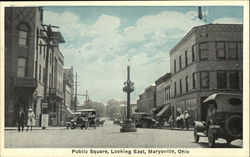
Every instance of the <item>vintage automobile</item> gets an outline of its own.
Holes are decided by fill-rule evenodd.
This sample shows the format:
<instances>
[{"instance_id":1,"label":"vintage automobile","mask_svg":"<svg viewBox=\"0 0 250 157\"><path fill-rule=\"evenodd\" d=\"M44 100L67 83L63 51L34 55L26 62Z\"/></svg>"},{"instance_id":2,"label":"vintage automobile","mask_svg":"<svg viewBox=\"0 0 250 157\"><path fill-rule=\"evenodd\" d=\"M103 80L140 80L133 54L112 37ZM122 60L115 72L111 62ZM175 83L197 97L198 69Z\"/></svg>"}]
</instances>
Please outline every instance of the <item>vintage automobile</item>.
<instances>
[{"instance_id":1,"label":"vintage automobile","mask_svg":"<svg viewBox=\"0 0 250 157\"><path fill-rule=\"evenodd\" d=\"M131 118L134 122L136 127L141 128L152 128L154 126L155 122L155 121L150 114L143 112L135 112L137 113L133 113L131 117Z\"/></svg>"},{"instance_id":2,"label":"vintage automobile","mask_svg":"<svg viewBox=\"0 0 250 157\"><path fill-rule=\"evenodd\" d=\"M198 142L200 137L208 137L208 143L209 147L213 147L215 143L216 139L221 138L225 139L229 145L233 140L240 139L242 139L242 135L243 131L242 126L243 126L242 119L242 111L243 113L242 104L242 94L219 93L216 94L213 94L208 97L203 101L202 106L206 108L207 109L206 122L202 121L194 121L194 138L195 142Z\"/></svg>"},{"instance_id":3,"label":"vintage automobile","mask_svg":"<svg viewBox=\"0 0 250 157\"><path fill-rule=\"evenodd\" d=\"M96 128L96 119L95 115L96 113L96 109L80 109L82 110L78 110L78 112L74 113L75 117L76 118L71 119L71 121L66 123L67 130L68 129L70 128L73 129L79 128L83 129L83 128L87 129L88 127L92 127Z\"/></svg>"}]
</instances>

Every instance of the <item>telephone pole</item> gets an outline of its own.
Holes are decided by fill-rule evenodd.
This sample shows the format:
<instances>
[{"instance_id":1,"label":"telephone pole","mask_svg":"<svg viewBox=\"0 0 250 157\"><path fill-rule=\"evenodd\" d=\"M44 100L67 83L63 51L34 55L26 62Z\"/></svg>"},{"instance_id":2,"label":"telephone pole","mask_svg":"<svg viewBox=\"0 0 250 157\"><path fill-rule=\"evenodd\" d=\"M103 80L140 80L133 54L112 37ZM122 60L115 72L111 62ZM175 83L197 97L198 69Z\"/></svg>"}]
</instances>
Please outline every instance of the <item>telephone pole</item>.
<instances>
[{"instance_id":1,"label":"telephone pole","mask_svg":"<svg viewBox=\"0 0 250 157\"><path fill-rule=\"evenodd\" d=\"M75 78L76 76L75 83L75 113L77 110L77 72L76 74Z\"/></svg>"}]
</instances>

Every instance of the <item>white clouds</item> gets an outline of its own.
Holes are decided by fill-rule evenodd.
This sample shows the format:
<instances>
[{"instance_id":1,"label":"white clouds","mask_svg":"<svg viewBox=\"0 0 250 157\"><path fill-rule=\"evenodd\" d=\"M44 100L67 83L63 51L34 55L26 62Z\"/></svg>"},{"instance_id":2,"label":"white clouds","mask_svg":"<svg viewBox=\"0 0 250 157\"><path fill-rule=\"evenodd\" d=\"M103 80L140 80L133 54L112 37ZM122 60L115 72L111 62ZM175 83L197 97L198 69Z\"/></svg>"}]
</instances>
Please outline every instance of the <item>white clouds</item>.
<instances>
[{"instance_id":1,"label":"white clouds","mask_svg":"<svg viewBox=\"0 0 250 157\"><path fill-rule=\"evenodd\" d=\"M70 12L58 13L47 11L45 13L45 23L49 23L60 26L60 30L65 37L66 43L61 49L65 57L65 66L74 65L75 72L79 73L81 85L79 89L80 93L88 89L93 100L106 102L110 98L124 99L124 94L122 90L123 83L126 79L126 72L127 60L130 59L131 69L131 76L132 80L135 84L136 92L142 91L149 85L153 83L159 77L170 71L170 61L168 51L173 47L172 43L176 43L189 31L195 26L204 24L202 21L198 20L196 12L189 12L185 13L170 11L163 12L156 14L142 17L137 20L135 24L124 28L119 17L104 14L99 16L95 22L90 24L84 23L84 20L80 20L80 16ZM214 22L221 22L236 23L238 19L226 18L214 20ZM137 95L141 93L136 93L133 99L137 100Z\"/></svg>"},{"instance_id":2,"label":"white clouds","mask_svg":"<svg viewBox=\"0 0 250 157\"><path fill-rule=\"evenodd\" d=\"M235 18L226 17L224 18L217 19L213 21L214 24L218 23L219 24L242 24L242 20L241 22L240 20Z\"/></svg>"}]
</instances>

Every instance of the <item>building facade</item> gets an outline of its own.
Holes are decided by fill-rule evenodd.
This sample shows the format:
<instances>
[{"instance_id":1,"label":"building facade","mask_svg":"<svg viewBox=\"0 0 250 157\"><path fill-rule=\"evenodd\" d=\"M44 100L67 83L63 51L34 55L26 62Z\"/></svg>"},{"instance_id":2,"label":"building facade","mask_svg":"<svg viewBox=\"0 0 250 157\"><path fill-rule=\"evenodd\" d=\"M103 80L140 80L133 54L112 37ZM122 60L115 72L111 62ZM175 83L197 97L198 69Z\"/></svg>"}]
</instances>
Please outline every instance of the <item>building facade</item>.
<instances>
[{"instance_id":1,"label":"building facade","mask_svg":"<svg viewBox=\"0 0 250 157\"><path fill-rule=\"evenodd\" d=\"M54 32L53 37L55 38L50 42L55 46L51 47L48 47L48 36L47 31L43 24L43 9L40 7L6 7L5 10L5 126L11 126L16 125L17 116L16 116L20 108L23 108L27 115L28 108L32 108L36 116L36 126L40 126L41 120L41 116L46 110L47 106L43 106L43 101L49 97L47 94L53 86L52 81L52 75L55 71L52 69L56 67L51 64L46 66L47 53L51 56L56 48L57 43L64 41L60 33ZM48 82L49 86L46 90L44 84ZM52 60L52 56L47 58Z\"/></svg>"},{"instance_id":2,"label":"building facade","mask_svg":"<svg viewBox=\"0 0 250 157\"><path fill-rule=\"evenodd\" d=\"M156 87L156 107L154 111L156 117L161 117L168 118L171 114L171 109L170 92L171 78L171 74L169 73L167 73L155 81Z\"/></svg>"},{"instance_id":3,"label":"building facade","mask_svg":"<svg viewBox=\"0 0 250 157\"><path fill-rule=\"evenodd\" d=\"M140 112L152 113L152 109L156 107L156 89L154 85L151 85L145 89L143 93L139 95L139 99L137 101L137 108L139 111Z\"/></svg>"},{"instance_id":4,"label":"building facade","mask_svg":"<svg viewBox=\"0 0 250 157\"><path fill-rule=\"evenodd\" d=\"M205 120L205 108L201 106L202 101L208 96L213 93L223 92L230 93L242 93L242 70L243 48L242 50L243 36L242 32L243 30L243 25L239 24L211 24L207 25L199 26L193 28L170 52L171 80L171 103L174 107L174 118L186 110L191 114L191 123L194 119L201 120Z\"/></svg>"}]
</instances>

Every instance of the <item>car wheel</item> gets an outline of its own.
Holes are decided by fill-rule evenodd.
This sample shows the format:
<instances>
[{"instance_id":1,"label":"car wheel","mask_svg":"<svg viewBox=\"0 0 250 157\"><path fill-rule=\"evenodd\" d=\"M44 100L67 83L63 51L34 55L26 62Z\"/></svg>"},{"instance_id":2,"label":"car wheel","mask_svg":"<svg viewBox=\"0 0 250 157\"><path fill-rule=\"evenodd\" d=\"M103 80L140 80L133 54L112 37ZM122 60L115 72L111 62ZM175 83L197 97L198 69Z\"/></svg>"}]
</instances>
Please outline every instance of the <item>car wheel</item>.
<instances>
[{"instance_id":1,"label":"car wheel","mask_svg":"<svg viewBox=\"0 0 250 157\"><path fill-rule=\"evenodd\" d=\"M232 141L230 139L226 139L227 144L230 145Z\"/></svg>"},{"instance_id":2,"label":"car wheel","mask_svg":"<svg viewBox=\"0 0 250 157\"><path fill-rule=\"evenodd\" d=\"M209 129L208 134L208 144L210 148L214 147L215 142L215 138L214 134L211 129Z\"/></svg>"},{"instance_id":3,"label":"car wheel","mask_svg":"<svg viewBox=\"0 0 250 157\"><path fill-rule=\"evenodd\" d=\"M197 130L198 129L194 128L194 140L197 144L199 141L199 136L197 134ZM196 127L196 126L195 125L195 127Z\"/></svg>"}]
</instances>

